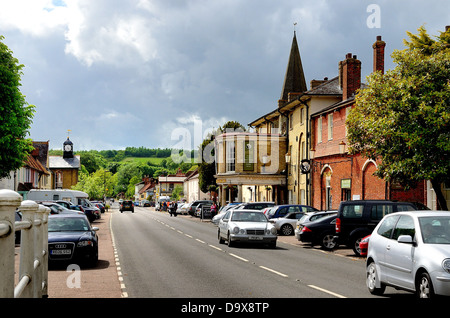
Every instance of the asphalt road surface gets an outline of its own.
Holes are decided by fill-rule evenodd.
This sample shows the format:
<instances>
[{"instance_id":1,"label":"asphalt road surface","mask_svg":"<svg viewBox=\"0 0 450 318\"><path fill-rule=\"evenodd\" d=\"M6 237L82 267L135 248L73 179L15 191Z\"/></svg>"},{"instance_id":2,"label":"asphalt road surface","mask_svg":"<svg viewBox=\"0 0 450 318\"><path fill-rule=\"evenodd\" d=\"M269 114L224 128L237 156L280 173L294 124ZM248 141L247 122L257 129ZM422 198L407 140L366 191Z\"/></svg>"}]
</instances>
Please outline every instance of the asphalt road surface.
<instances>
[{"instance_id":1,"label":"asphalt road surface","mask_svg":"<svg viewBox=\"0 0 450 318\"><path fill-rule=\"evenodd\" d=\"M231 247L219 243L217 237L217 227L209 222L202 222L197 218L186 216L170 217L168 213L154 211L153 208L142 208L136 207L134 212L117 212L112 215L112 229L120 262L124 283L128 297L195 298L356 298L374 297L366 290L364 260L338 256L332 253L326 253L310 248L303 248L278 240L276 249L262 246L246 245ZM392 295L399 293L392 288ZM390 290L385 294L389 297Z\"/></svg>"}]
</instances>

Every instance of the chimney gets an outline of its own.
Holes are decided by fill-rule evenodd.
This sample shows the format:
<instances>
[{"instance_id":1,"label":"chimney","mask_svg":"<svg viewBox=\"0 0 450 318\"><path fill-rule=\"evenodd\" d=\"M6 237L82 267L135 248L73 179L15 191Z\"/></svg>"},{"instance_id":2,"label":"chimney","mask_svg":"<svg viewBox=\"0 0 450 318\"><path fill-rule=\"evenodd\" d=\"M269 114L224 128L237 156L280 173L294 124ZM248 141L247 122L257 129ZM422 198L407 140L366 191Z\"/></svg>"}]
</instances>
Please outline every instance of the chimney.
<instances>
[{"instance_id":1,"label":"chimney","mask_svg":"<svg viewBox=\"0 0 450 318\"><path fill-rule=\"evenodd\" d=\"M345 60L339 63L339 71L340 79L339 77L340 84L343 94L342 99L346 100L352 96L361 86L361 61L358 60L356 55L352 55L351 53L348 53Z\"/></svg>"},{"instance_id":2,"label":"chimney","mask_svg":"<svg viewBox=\"0 0 450 318\"><path fill-rule=\"evenodd\" d=\"M378 71L384 74L384 59L385 49L386 43L383 41L381 36L377 36L377 40L376 41L373 45L373 72L377 72Z\"/></svg>"}]
</instances>

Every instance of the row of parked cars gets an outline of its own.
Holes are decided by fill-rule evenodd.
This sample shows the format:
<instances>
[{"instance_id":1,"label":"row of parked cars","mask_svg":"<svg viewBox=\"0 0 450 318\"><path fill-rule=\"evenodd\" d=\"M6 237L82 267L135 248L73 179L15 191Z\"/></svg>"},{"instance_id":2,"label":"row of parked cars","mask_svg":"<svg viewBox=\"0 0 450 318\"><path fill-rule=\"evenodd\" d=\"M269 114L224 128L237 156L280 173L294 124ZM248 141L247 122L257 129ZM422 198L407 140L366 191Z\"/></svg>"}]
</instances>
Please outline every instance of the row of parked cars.
<instances>
[{"instance_id":1,"label":"row of parked cars","mask_svg":"<svg viewBox=\"0 0 450 318\"><path fill-rule=\"evenodd\" d=\"M355 255L366 256L366 283L370 293L378 295L382 294L387 286L412 292L421 298L429 298L438 295L450 296L450 213L446 211L432 211L420 204L408 202L399 202L383 200L342 201L338 210L328 211L318 211L311 207L296 205L277 205L266 202L267 207L259 209L258 203L232 204L223 207L217 216L212 219L213 223L218 225L218 238L220 243L228 242L231 246L237 241L266 243L276 247L276 235L295 235L298 240L316 245L320 244L324 249L331 250L342 244L354 250ZM265 215L265 219L259 217Z\"/></svg>"},{"instance_id":2,"label":"row of parked cars","mask_svg":"<svg viewBox=\"0 0 450 318\"><path fill-rule=\"evenodd\" d=\"M105 211L104 205L100 202L89 202L93 205L85 206L77 206L68 201L59 200L57 201L35 201L38 203L50 209L48 220L48 258L50 267L57 264L65 264L75 263L81 265L95 266L98 261L98 238L97 234L98 228L91 225L91 222L101 217L101 213ZM23 217L19 209L16 213L16 221L20 221ZM16 233L16 244L20 244L20 231Z\"/></svg>"}]
</instances>

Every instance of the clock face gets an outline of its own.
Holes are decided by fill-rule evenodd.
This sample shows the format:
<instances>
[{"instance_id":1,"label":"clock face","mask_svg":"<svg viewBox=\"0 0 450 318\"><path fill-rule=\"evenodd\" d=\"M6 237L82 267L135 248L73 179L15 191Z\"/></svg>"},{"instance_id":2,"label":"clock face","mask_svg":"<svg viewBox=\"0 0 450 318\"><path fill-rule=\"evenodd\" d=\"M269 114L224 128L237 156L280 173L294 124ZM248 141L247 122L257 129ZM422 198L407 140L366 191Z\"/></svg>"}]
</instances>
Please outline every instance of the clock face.
<instances>
[{"instance_id":1,"label":"clock face","mask_svg":"<svg viewBox=\"0 0 450 318\"><path fill-rule=\"evenodd\" d=\"M64 148L65 151L71 151L71 149L72 149L70 145L65 145Z\"/></svg>"}]
</instances>

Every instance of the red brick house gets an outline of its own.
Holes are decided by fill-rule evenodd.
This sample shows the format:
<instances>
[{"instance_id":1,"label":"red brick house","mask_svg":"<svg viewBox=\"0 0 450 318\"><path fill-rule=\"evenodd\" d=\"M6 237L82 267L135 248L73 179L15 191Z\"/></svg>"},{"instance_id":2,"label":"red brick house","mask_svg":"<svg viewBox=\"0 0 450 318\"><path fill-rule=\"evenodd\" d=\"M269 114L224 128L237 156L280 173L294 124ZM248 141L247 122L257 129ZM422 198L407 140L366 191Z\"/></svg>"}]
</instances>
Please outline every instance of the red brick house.
<instances>
[{"instance_id":1,"label":"red brick house","mask_svg":"<svg viewBox=\"0 0 450 318\"><path fill-rule=\"evenodd\" d=\"M371 199L388 199L426 203L426 185L423 181L414 189L406 191L400 186L388 183L373 175L379 163L368 159L359 154L349 155L347 149L347 135L345 122L348 114L355 101L355 92L360 88L364 88L364 84L361 84L361 63L356 56L349 53L339 64L339 84L342 91L342 100L311 115L311 153L312 157L311 174L311 201L313 206L320 209L337 209L341 201ZM385 44L379 36L373 46L374 57L373 62L373 70L384 72L384 54Z\"/></svg>"}]
</instances>

